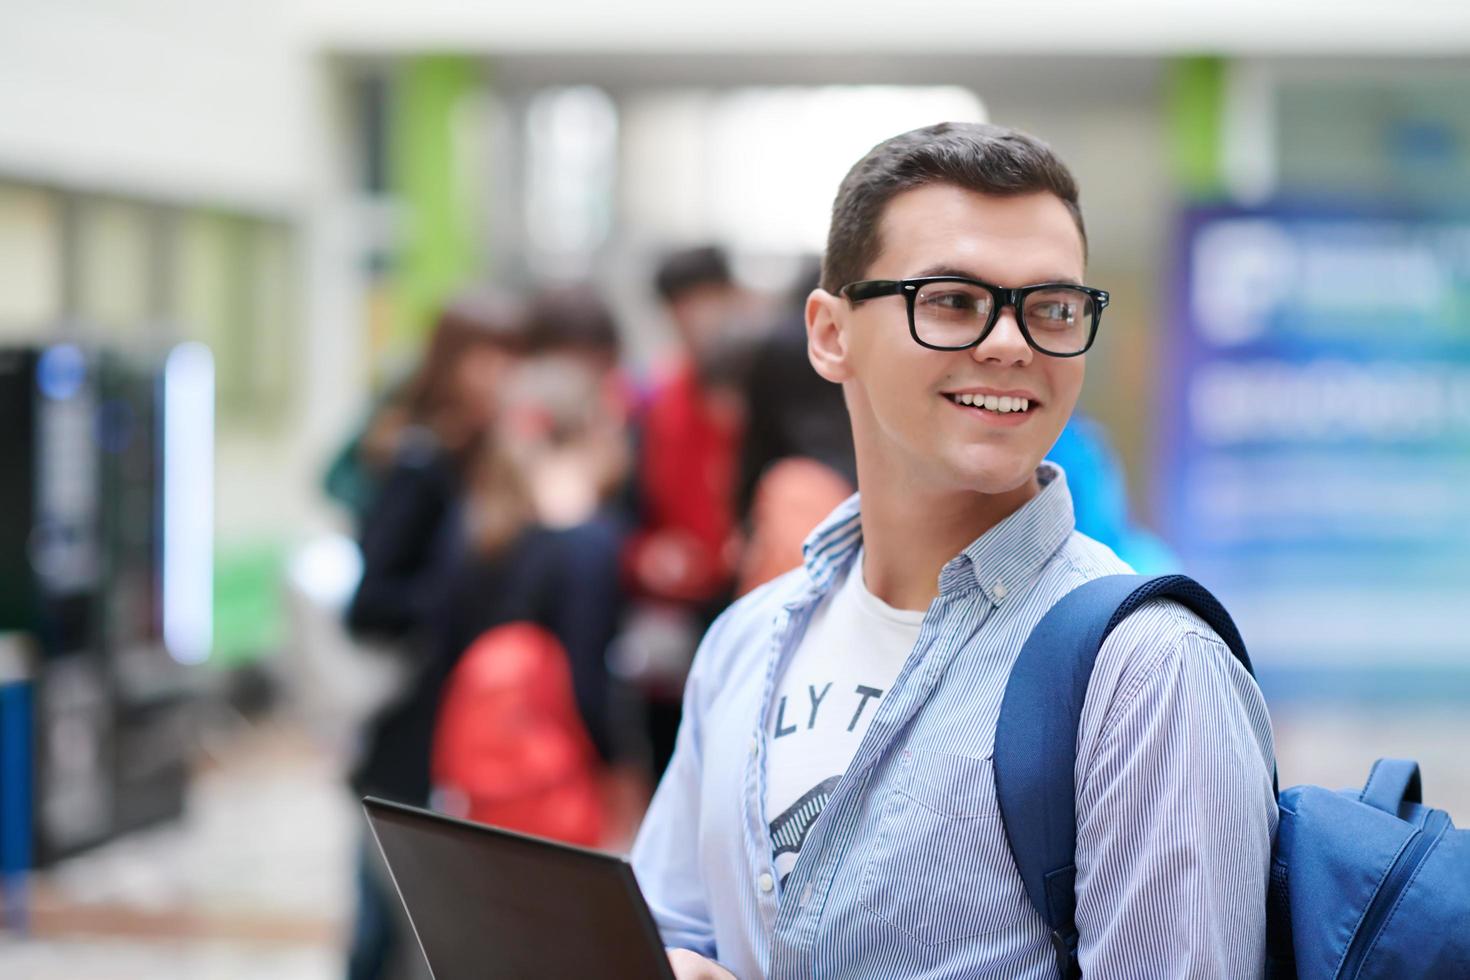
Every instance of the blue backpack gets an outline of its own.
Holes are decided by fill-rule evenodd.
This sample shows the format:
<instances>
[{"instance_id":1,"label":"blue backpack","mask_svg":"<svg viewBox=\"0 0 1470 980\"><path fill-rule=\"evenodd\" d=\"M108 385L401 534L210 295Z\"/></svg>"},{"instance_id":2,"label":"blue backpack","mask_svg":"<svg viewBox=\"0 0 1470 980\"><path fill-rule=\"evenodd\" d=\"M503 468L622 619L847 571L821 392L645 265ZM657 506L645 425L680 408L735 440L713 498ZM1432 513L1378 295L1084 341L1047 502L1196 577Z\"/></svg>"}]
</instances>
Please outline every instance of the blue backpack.
<instances>
[{"instance_id":1,"label":"blue backpack","mask_svg":"<svg viewBox=\"0 0 1470 980\"><path fill-rule=\"evenodd\" d=\"M1276 980L1398 980L1470 977L1470 831L1455 830L1446 812L1422 806L1418 764L1407 760L1384 759L1375 764L1363 789L1334 792L1314 786L1298 786L1279 794L1280 816L1267 901L1267 976ZM1179 602L1207 621L1249 672L1251 665L1239 633L1227 612L1209 592L1188 577L1119 575L1096 579L1077 588L1048 611L1028 638L1012 670L999 717L994 755L994 773L1004 829L1030 900L1050 930L1063 980L1081 977L1075 919L1075 769L1077 729L1099 646L1117 624L1147 601L1161 597Z\"/></svg>"}]
</instances>

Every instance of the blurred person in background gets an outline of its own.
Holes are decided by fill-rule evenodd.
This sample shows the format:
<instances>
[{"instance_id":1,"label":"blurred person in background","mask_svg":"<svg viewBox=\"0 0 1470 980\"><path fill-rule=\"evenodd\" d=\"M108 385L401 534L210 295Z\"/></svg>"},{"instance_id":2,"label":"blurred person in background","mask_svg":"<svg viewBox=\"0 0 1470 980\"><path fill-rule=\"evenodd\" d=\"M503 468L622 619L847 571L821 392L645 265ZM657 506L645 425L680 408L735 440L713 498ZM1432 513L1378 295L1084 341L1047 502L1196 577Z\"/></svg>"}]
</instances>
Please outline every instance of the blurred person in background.
<instances>
[{"instance_id":1,"label":"blurred person in background","mask_svg":"<svg viewBox=\"0 0 1470 980\"><path fill-rule=\"evenodd\" d=\"M731 597L740 548L735 497L745 410L740 389L740 340L752 306L749 295L735 283L724 251L706 246L672 253L658 266L654 285L676 330L676 350L653 384L637 420L636 527L624 554L624 569L637 603L619 647L618 670L643 692L654 774L661 772L672 751L679 715L679 693L698 636Z\"/></svg>"},{"instance_id":2,"label":"blurred person in background","mask_svg":"<svg viewBox=\"0 0 1470 980\"><path fill-rule=\"evenodd\" d=\"M421 628L436 594L441 574L459 545L451 518L461 497L467 472L493 419L500 386L527 346L523 311L508 297L490 292L474 292L457 297L442 310L420 366L398 395L390 398L369 424L361 447L380 474L359 528L364 574L347 611L347 625L354 635L399 641Z\"/></svg>"},{"instance_id":3,"label":"blurred person in background","mask_svg":"<svg viewBox=\"0 0 1470 980\"><path fill-rule=\"evenodd\" d=\"M377 522L383 515L372 510L389 476L400 477L405 449L409 460L435 454L438 444L463 444L473 440L473 431L484 427L484 398L475 398L471 388L489 391L503 367L503 354L513 354L525 348L525 320L516 298L489 288L467 291L451 301L441 313L423 357L412 370L394 378L372 404L366 418L332 460L323 478L324 493L350 512L360 537L370 513Z\"/></svg>"},{"instance_id":4,"label":"blurred person in background","mask_svg":"<svg viewBox=\"0 0 1470 980\"><path fill-rule=\"evenodd\" d=\"M541 292L530 303L528 327L532 353L511 376L503 391L494 445L485 455L471 499L470 526L484 540L456 570L444 605L445 619L437 628L443 650L461 650L479 634L505 620L507 614L485 596L508 591L496 578L511 568L520 579L514 588L531 590L522 619L543 624L561 641L569 659L578 708L603 761L621 760L636 751L637 740L619 729L613 715L606 654L623 616L625 600L618 567L628 523L622 505L631 469L628 385L618 365L619 340L614 318L600 295L585 287L562 287ZM499 524L509 521L510 559L493 542L506 533Z\"/></svg>"},{"instance_id":5,"label":"blurred person in background","mask_svg":"<svg viewBox=\"0 0 1470 980\"><path fill-rule=\"evenodd\" d=\"M543 363L550 361L580 364L594 384L592 388L579 394L592 397L599 411L612 414L620 426L626 425L637 406L637 393L633 382L621 365L621 343L618 325L610 308L599 292L591 286L583 284L543 288L533 295L528 304L527 334L531 347Z\"/></svg>"},{"instance_id":6,"label":"blurred person in background","mask_svg":"<svg viewBox=\"0 0 1470 980\"><path fill-rule=\"evenodd\" d=\"M1180 563L1167 546L1153 533L1133 520L1129 512L1127 484L1121 463L1102 425L1079 412L1071 418L1047 457L1058 464L1067 475L1069 489L1073 498L1077 530L1106 545L1140 574L1162 574L1177 571Z\"/></svg>"},{"instance_id":7,"label":"blurred person in background","mask_svg":"<svg viewBox=\"0 0 1470 980\"><path fill-rule=\"evenodd\" d=\"M820 378L808 360L804 308L807 297L820 281L820 262L814 258L806 263L773 321L757 343L743 378L743 398L748 414L742 447L737 505L748 535L740 562L735 593L741 595L801 563L801 544L822 519L856 488L856 470L851 431L841 389Z\"/></svg>"},{"instance_id":8,"label":"blurred person in background","mask_svg":"<svg viewBox=\"0 0 1470 980\"><path fill-rule=\"evenodd\" d=\"M359 792L439 809L585 845L626 846L647 795L647 780L630 774L628 742L613 723L606 654L623 612L618 568L624 527L611 503L624 485L630 468L625 387L617 370L617 331L610 312L597 295L583 288L543 292L532 302L518 332L522 354L476 395L490 398L483 427L459 466L461 499L447 523L446 564L437 572L417 643L423 665L406 697L381 719L355 784ZM533 654L541 643L551 643L565 662L578 730L566 738L548 730L566 719L535 712L546 692L525 691L501 700L459 691L457 670L467 651L505 663ZM401 936L396 899L380 879L366 873L358 940L354 943L350 977L376 976ZM443 730L446 698L473 709L500 704L518 713L516 719L474 718L459 710ZM499 646L473 650L486 637L498 637ZM566 792L547 795L547 783L558 782Z\"/></svg>"},{"instance_id":9,"label":"blurred person in background","mask_svg":"<svg viewBox=\"0 0 1470 980\"><path fill-rule=\"evenodd\" d=\"M595 477L543 481L543 518L559 526L590 522L623 539L630 531L635 518L630 428L640 400L635 384L620 362L621 341L613 312L597 291L586 285L550 287L539 291L529 303L528 334L537 364L523 379L528 386L546 391L550 397L540 401L554 403L561 411L590 413L576 425L576 438L558 437L552 441L560 448L545 471L553 473L558 465L595 468ZM578 489L595 492L595 500L560 499L560 495ZM532 422L530 414L520 413L523 424ZM559 385L550 381L559 375Z\"/></svg>"},{"instance_id":10,"label":"blurred person in background","mask_svg":"<svg viewBox=\"0 0 1470 980\"><path fill-rule=\"evenodd\" d=\"M640 445L638 462L639 526L629 558L632 575L640 594L700 607L717 602L728 594L734 567L732 543L735 533L735 485L745 410L728 362L729 334L748 304L742 290L734 283L724 251L708 246L674 253L661 262L655 277L656 289L676 330L676 349L652 384L639 418Z\"/></svg>"},{"instance_id":11,"label":"blurred person in background","mask_svg":"<svg viewBox=\"0 0 1470 980\"><path fill-rule=\"evenodd\" d=\"M367 413L332 459L322 477L322 488L327 497L345 509L351 518L354 533L359 536L386 475L394 463L400 435L409 424L406 397L413 375L391 381L373 402Z\"/></svg>"}]
</instances>

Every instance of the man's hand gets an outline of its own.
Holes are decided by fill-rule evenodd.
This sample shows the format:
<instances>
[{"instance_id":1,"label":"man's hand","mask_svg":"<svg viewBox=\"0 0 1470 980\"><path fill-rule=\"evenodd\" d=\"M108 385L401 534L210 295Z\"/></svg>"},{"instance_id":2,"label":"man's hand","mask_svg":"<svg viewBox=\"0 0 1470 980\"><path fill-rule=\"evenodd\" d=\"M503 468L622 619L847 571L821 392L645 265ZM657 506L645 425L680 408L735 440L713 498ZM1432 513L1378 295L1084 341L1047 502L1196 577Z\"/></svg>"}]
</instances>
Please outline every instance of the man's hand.
<instances>
[{"instance_id":1,"label":"man's hand","mask_svg":"<svg viewBox=\"0 0 1470 980\"><path fill-rule=\"evenodd\" d=\"M671 949L667 954L675 976L679 980L736 980L733 974L717 963L689 950L683 949Z\"/></svg>"}]
</instances>

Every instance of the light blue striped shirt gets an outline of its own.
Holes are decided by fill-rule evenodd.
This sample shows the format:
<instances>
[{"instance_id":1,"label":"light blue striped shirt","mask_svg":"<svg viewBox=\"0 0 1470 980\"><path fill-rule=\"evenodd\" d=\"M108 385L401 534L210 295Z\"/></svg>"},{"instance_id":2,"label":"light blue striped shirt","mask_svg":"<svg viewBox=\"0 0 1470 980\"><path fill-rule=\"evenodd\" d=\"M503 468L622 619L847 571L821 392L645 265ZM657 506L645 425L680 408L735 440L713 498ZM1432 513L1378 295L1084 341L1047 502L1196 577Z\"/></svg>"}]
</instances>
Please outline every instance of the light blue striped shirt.
<instances>
[{"instance_id":1,"label":"light blue striped shirt","mask_svg":"<svg viewBox=\"0 0 1470 980\"><path fill-rule=\"evenodd\" d=\"M1047 930L1027 899L1000 824L991 765L996 719L1011 664L1033 626L1053 603L1084 580L1130 570L1110 550L1075 531L1071 498L1059 467L1041 465L1042 492L946 564L913 650L878 708L866 736L809 834L784 888L777 883L765 807L767 736L775 682L813 610L862 545L858 496L842 504L807 540L805 565L736 602L710 629L691 668L676 750L634 845L632 863L666 944L715 958L741 978L1054 977L1057 969ZM1263 974L1266 892L1277 807L1271 790L1272 736L1264 702L1254 682L1207 624L1174 602L1146 604L1116 629L1100 652L1083 709L1077 749L1077 914L1082 968L1086 976L1249 978Z\"/></svg>"}]
</instances>

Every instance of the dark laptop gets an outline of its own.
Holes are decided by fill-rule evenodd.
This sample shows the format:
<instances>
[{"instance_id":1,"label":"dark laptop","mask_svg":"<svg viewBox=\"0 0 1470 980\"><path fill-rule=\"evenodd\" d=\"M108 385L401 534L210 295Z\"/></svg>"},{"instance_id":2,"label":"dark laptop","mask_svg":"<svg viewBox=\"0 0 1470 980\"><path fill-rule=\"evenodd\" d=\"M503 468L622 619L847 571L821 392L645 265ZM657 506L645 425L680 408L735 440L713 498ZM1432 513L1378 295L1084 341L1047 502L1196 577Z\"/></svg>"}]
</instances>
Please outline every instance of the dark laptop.
<instances>
[{"instance_id":1,"label":"dark laptop","mask_svg":"<svg viewBox=\"0 0 1470 980\"><path fill-rule=\"evenodd\" d=\"M435 980L498 978L563 980L570 977L653 978L674 980L665 951L629 864L622 858L458 820L413 807L367 797L362 804Z\"/></svg>"}]
</instances>

